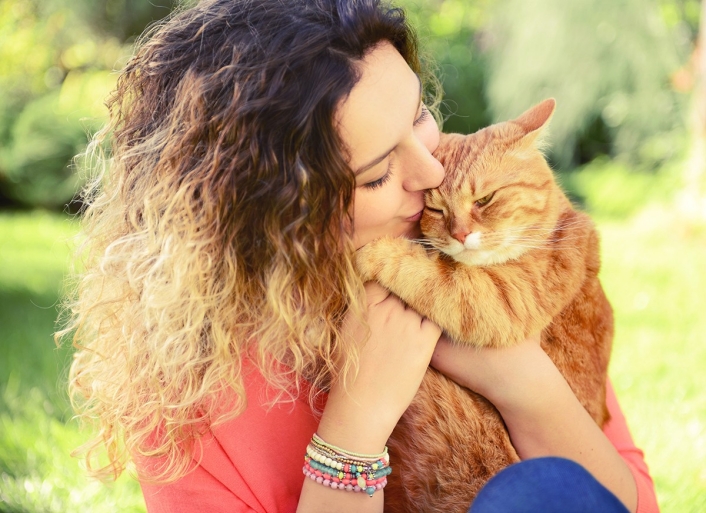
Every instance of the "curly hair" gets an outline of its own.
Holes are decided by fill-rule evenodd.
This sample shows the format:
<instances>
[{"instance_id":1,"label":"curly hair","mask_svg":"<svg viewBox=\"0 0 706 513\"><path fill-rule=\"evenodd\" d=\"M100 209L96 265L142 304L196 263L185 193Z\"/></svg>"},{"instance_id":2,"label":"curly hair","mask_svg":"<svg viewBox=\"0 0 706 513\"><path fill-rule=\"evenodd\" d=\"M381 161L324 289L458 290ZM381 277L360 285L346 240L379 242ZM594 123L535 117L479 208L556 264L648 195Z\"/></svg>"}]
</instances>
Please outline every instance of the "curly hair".
<instances>
[{"instance_id":1,"label":"curly hair","mask_svg":"<svg viewBox=\"0 0 706 513\"><path fill-rule=\"evenodd\" d=\"M70 393L77 416L96 425L97 434L80 449L93 476L118 477L132 456L160 456L163 463L151 478L165 482L182 476L191 468L192 445L204 428L242 413L246 404L241 368L244 358L250 358L278 394L273 401L297 398L304 380L323 390L328 380L357 369L357 347L339 333L340 320L347 311L363 317L363 288L352 266L351 211L355 179L335 126L335 111L359 79L357 64L379 42L390 41L415 72L422 73L415 38L402 11L373 0L208 0L178 12L144 36L108 101L110 121L93 139L86 154L96 176L85 192L87 206L82 221L81 271L73 298L67 301L68 321L58 337L72 336L76 351L70 374ZM227 404L219 404L215 397L229 397Z\"/></svg>"}]
</instances>

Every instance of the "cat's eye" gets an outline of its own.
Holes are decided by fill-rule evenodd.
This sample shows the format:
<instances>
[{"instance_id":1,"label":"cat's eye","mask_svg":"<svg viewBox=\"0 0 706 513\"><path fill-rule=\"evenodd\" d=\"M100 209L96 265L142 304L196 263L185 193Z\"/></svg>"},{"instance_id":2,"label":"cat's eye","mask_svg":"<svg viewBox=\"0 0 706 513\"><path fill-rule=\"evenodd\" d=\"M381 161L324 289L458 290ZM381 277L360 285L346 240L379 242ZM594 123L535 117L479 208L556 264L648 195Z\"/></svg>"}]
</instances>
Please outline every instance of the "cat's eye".
<instances>
[{"instance_id":1,"label":"cat's eye","mask_svg":"<svg viewBox=\"0 0 706 513\"><path fill-rule=\"evenodd\" d=\"M494 195L494 192L493 192L480 199L476 200L476 205L480 207L487 205L492 199Z\"/></svg>"},{"instance_id":2,"label":"cat's eye","mask_svg":"<svg viewBox=\"0 0 706 513\"><path fill-rule=\"evenodd\" d=\"M433 215L438 215L442 216L444 215L444 211L440 209L437 209L426 206L425 209L427 212Z\"/></svg>"}]
</instances>

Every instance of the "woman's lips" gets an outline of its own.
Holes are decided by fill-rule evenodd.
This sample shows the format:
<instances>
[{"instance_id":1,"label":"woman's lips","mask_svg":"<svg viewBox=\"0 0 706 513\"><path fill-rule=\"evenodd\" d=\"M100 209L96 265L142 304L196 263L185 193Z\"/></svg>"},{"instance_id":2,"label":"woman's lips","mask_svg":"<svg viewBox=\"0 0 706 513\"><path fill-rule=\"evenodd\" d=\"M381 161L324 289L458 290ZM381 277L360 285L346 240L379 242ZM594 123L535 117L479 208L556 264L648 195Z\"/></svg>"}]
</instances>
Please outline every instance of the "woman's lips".
<instances>
[{"instance_id":1,"label":"woman's lips","mask_svg":"<svg viewBox=\"0 0 706 513\"><path fill-rule=\"evenodd\" d=\"M422 216L423 212L423 209L417 213L405 219L409 222L416 222L420 220Z\"/></svg>"}]
</instances>

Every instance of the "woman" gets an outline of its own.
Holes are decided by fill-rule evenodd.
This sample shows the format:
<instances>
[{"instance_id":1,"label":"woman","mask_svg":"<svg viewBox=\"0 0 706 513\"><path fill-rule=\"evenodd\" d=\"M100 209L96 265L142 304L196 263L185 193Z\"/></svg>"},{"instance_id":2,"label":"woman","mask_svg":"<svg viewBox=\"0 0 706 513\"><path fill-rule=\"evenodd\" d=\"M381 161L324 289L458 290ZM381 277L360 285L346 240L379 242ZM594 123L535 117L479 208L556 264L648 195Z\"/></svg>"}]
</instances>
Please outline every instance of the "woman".
<instances>
[{"instance_id":1,"label":"woman","mask_svg":"<svg viewBox=\"0 0 706 513\"><path fill-rule=\"evenodd\" d=\"M121 75L110 104L111 123L93 142L95 152L110 134L111 170L99 188L95 183L84 221L87 244L85 267L71 325L78 349L71 373L71 389L81 416L98 420L99 435L85 447L88 464L106 447L109 465L92 469L96 474L120 473L129 455L135 459L149 511L382 511L384 476L367 493L348 493L302 477L302 457L307 447L330 454L333 462L367 461L374 454L385 470L383 445L415 393L429 363L459 383L485 395L499 407L521 457L564 456L580 463L603 485L594 484L621 509L648 511L654 499L640 452L635 459L615 449L621 437L597 429L534 338L505 351L462 351L440 338L440 329L374 284L361 284L352 265L353 250L382 235L417 236L424 190L440 184L444 170L431 154L438 143L438 128L423 100L428 78L422 74L414 38L402 14L371 0L206 0L155 29ZM627 430L615 403L616 430Z\"/></svg>"}]
</instances>

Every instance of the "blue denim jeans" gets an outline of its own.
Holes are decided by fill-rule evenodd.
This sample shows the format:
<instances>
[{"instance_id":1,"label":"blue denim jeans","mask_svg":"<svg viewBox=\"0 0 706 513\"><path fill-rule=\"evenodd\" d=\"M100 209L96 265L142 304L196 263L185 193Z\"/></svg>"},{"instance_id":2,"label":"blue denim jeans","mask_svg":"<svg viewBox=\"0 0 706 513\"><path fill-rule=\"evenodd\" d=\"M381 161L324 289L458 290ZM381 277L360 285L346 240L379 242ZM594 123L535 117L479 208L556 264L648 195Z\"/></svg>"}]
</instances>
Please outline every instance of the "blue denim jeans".
<instances>
[{"instance_id":1,"label":"blue denim jeans","mask_svg":"<svg viewBox=\"0 0 706 513\"><path fill-rule=\"evenodd\" d=\"M588 471L578 464L566 459L554 457L547 457L526 460L506 468L491 479L480 491L469 510L469 513L630 513L616 496L597 481Z\"/></svg>"}]
</instances>

